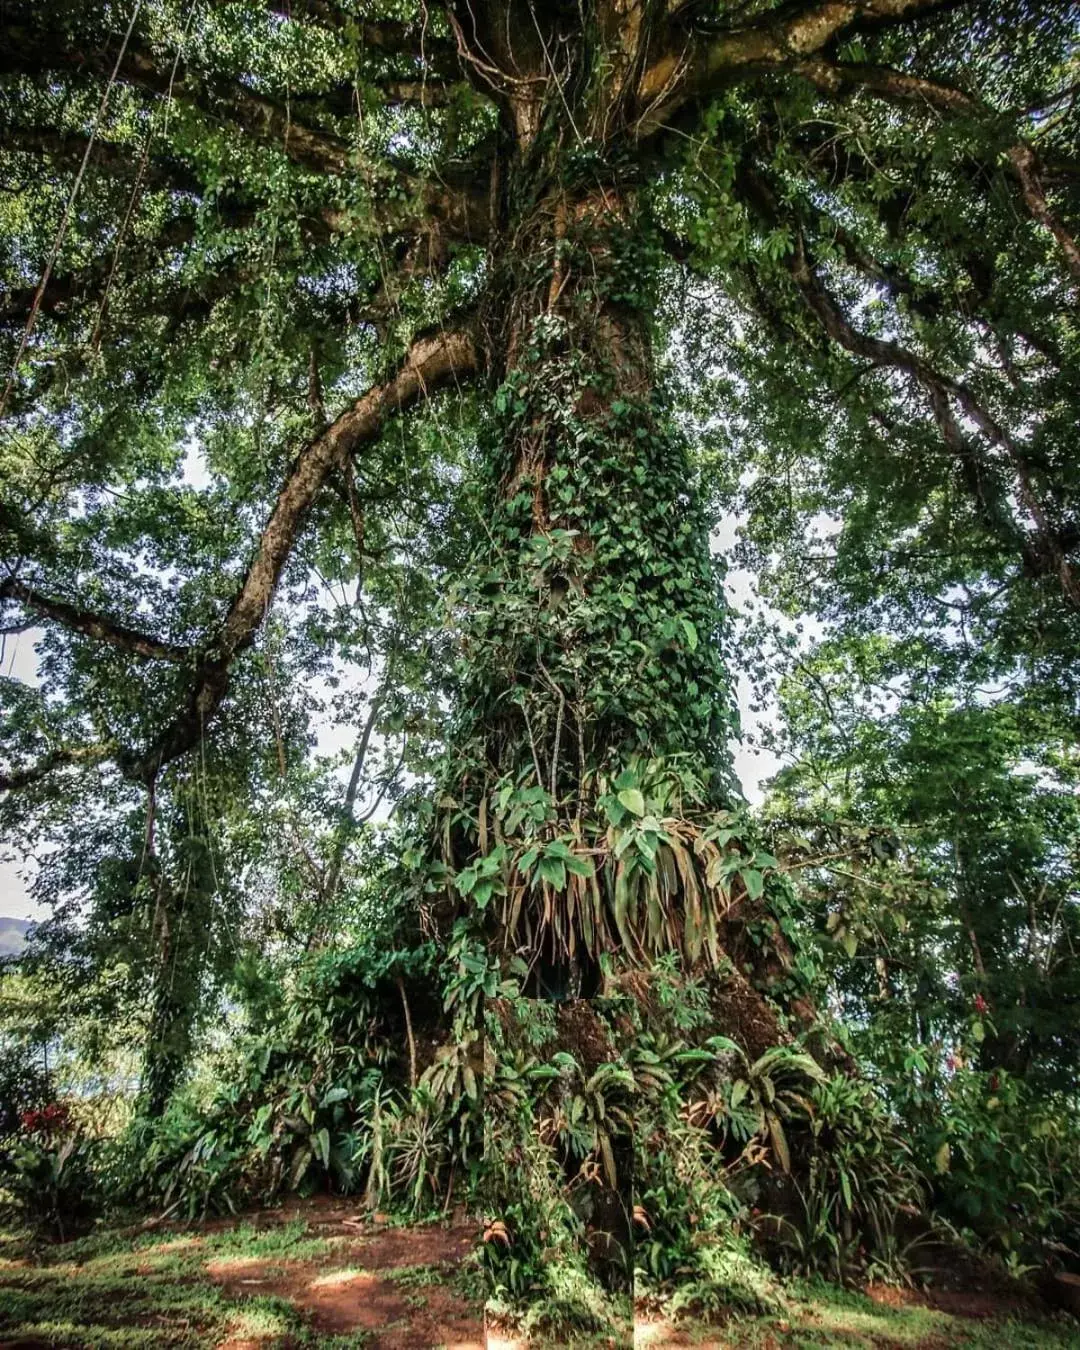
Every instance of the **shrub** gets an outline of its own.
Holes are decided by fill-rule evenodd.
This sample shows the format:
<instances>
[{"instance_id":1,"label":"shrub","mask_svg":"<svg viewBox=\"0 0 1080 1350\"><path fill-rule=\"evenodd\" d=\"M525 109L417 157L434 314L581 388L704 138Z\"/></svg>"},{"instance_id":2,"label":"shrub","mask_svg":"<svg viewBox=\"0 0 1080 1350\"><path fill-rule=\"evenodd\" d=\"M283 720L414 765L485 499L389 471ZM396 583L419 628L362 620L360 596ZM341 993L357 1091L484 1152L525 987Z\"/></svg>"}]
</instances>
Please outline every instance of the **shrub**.
<instances>
[{"instance_id":1,"label":"shrub","mask_svg":"<svg viewBox=\"0 0 1080 1350\"><path fill-rule=\"evenodd\" d=\"M102 1209L101 1177L104 1146L74 1119L68 1103L54 1102L22 1114L17 1128L0 1145L0 1205L8 1216L56 1239L65 1240L88 1228Z\"/></svg>"}]
</instances>

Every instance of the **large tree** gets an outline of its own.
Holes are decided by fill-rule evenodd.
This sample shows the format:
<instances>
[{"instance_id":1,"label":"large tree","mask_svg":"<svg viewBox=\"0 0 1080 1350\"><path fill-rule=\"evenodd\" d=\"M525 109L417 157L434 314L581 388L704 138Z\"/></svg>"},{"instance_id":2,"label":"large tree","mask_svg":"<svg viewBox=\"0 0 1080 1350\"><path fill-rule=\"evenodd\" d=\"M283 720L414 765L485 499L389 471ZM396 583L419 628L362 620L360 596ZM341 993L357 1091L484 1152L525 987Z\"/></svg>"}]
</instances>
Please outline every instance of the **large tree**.
<instances>
[{"instance_id":1,"label":"large tree","mask_svg":"<svg viewBox=\"0 0 1080 1350\"><path fill-rule=\"evenodd\" d=\"M1076 9L1064 0L830 0L372 5L335 0L130 0L129 5L7 2L3 8L3 576L4 631L45 628L42 691L11 690L2 787L12 821L51 820L76 801L114 813L145 804L138 867L155 852L154 810L171 810L209 764L233 763L232 791L247 792L304 748L303 680L333 651L392 670L389 614L404 603L410 541L423 553L429 632L441 591L457 661L437 642L413 652L413 681L451 695L454 714L431 808L422 909L482 913L499 944L541 958L547 984L584 991L608 956L678 949L728 969L732 1030L764 1047L781 1032L759 991L786 979L790 945L760 900L769 856L741 847L731 825L734 650L709 542L713 494L738 472L737 438L768 443L777 460L757 502L780 521L843 503L863 533L917 541L901 565L949 584L1036 595L1039 632L1066 651L1080 597L1073 436L1077 365ZM357 584L361 640L316 613L311 577ZM832 449L818 484L799 480L799 456L818 443Z\"/></svg>"}]
</instances>

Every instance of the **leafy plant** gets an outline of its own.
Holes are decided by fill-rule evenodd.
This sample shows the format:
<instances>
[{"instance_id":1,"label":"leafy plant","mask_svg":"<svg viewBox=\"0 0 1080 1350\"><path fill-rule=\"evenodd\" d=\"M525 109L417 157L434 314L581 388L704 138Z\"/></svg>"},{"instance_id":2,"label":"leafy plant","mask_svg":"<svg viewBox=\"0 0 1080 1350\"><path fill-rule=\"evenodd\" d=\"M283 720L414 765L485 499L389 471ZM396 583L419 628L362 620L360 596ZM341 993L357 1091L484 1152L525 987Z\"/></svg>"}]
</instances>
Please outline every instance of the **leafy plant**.
<instances>
[{"instance_id":1,"label":"leafy plant","mask_svg":"<svg viewBox=\"0 0 1080 1350\"><path fill-rule=\"evenodd\" d=\"M17 1128L0 1141L0 1210L18 1223L28 1223L55 1239L66 1240L90 1227L103 1208L104 1146L76 1121L68 1103L60 1101L23 1113Z\"/></svg>"}]
</instances>

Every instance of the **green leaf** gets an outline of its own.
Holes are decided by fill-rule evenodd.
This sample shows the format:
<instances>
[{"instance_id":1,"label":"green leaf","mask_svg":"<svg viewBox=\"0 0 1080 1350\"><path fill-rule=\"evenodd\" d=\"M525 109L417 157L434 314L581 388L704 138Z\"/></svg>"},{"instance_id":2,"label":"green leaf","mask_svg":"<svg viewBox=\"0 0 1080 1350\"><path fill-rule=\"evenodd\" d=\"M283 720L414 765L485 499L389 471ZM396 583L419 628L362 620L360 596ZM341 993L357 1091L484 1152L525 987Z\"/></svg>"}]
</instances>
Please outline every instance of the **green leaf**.
<instances>
[{"instance_id":1,"label":"green leaf","mask_svg":"<svg viewBox=\"0 0 1080 1350\"><path fill-rule=\"evenodd\" d=\"M324 1126L314 1135L313 1140L316 1155L324 1167L329 1166L330 1150L330 1138L328 1129Z\"/></svg>"},{"instance_id":2,"label":"green leaf","mask_svg":"<svg viewBox=\"0 0 1080 1350\"><path fill-rule=\"evenodd\" d=\"M686 643L692 653L697 650L699 640L696 627L690 620L683 618L681 622L686 639Z\"/></svg>"},{"instance_id":3,"label":"green leaf","mask_svg":"<svg viewBox=\"0 0 1080 1350\"><path fill-rule=\"evenodd\" d=\"M585 877L589 877L593 876L595 872L595 867L591 859L577 856L578 855L572 855L566 859L565 864L569 871L577 875Z\"/></svg>"},{"instance_id":4,"label":"green leaf","mask_svg":"<svg viewBox=\"0 0 1080 1350\"><path fill-rule=\"evenodd\" d=\"M294 1190L298 1188L305 1173L313 1158L313 1153L310 1148L300 1147L296 1152L290 1172L290 1188Z\"/></svg>"},{"instance_id":5,"label":"green leaf","mask_svg":"<svg viewBox=\"0 0 1080 1350\"><path fill-rule=\"evenodd\" d=\"M632 814L637 817L643 817L646 812L645 800L640 790L636 788L623 788L618 793L618 801Z\"/></svg>"},{"instance_id":6,"label":"green leaf","mask_svg":"<svg viewBox=\"0 0 1080 1350\"><path fill-rule=\"evenodd\" d=\"M607 1181L612 1190L617 1190L618 1181L614 1156L609 1137L606 1133L601 1133L599 1141Z\"/></svg>"},{"instance_id":7,"label":"green leaf","mask_svg":"<svg viewBox=\"0 0 1080 1350\"><path fill-rule=\"evenodd\" d=\"M754 901L761 896L764 890L762 873L755 868L745 868L740 871L749 898Z\"/></svg>"},{"instance_id":8,"label":"green leaf","mask_svg":"<svg viewBox=\"0 0 1080 1350\"><path fill-rule=\"evenodd\" d=\"M791 1169L791 1161L789 1145L781 1123L778 1117L770 1112L767 1118L768 1130L776 1157L784 1173L789 1173Z\"/></svg>"},{"instance_id":9,"label":"green leaf","mask_svg":"<svg viewBox=\"0 0 1080 1350\"><path fill-rule=\"evenodd\" d=\"M565 889L566 882L566 868L562 860L544 857L540 859L538 869L540 877L557 890Z\"/></svg>"},{"instance_id":10,"label":"green leaf","mask_svg":"<svg viewBox=\"0 0 1080 1350\"><path fill-rule=\"evenodd\" d=\"M734 1053L742 1056L742 1051L736 1042L727 1036L717 1035L709 1039L708 1044L711 1049L716 1053Z\"/></svg>"},{"instance_id":11,"label":"green leaf","mask_svg":"<svg viewBox=\"0 0 1080 1350\"><path fill-rule=\"evenodd\" d=\"M619 827L623 822L627 813L624 807L612 796L606 795L599 799L599 804L607 816L609 823L614 827Z\"/></svg>"}]
</instances>

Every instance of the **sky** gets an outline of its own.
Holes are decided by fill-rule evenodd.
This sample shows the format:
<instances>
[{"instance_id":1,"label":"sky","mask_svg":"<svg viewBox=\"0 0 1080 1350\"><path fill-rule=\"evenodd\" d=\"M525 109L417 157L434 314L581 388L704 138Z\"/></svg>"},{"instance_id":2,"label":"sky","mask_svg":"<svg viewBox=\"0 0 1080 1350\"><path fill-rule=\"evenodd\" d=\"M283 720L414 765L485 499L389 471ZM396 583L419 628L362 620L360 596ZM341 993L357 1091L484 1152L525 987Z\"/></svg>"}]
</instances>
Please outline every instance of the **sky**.
<instances>
[{"instance_id":1,"label":"sky","mask_svg":"<svg viewBox=\"0 0 1080 1350\"><path fill-rule=\"evenodd\" d=\"M39 919L45 917L45 912L33 904L27 892L22 873L25 869L16 863L0 860L0 917L9 917ZM3 639L3 675L36 684L37 660L34 648L35 632L31 630L24 633L9 635Z\"/></svg>"},{"instance_id":2,"label":"sky","mask_svg":"<svg viewBox=\"0 0 1080 1350\"><path fill-rule=\"evenodd\" d=\"M47 911L33 902L27 890L27 875L32 863L0 859L0 917L39 919L47 918ZM762 784L779 769L781 761L768 751L755 750L744 741L735 751L734 765L748 801L754 805L762 799ZM4 640L3 674L36 684L37 666L34 629L10 636ZM774 711L755 712L749 707L750 689L748 680L740 679L736 687L744 734L753 735L774 720ZM748 571L734 570L727 575L726 586L729 601L738 608L746 604L754 595L753 577ZM318 742L319 753L330 754L352 744L354 728L328 726ZM738 522L734 518L724 522L712 541L716 551L726 553L733 543Z\"/></svg>"}]
</instances>

